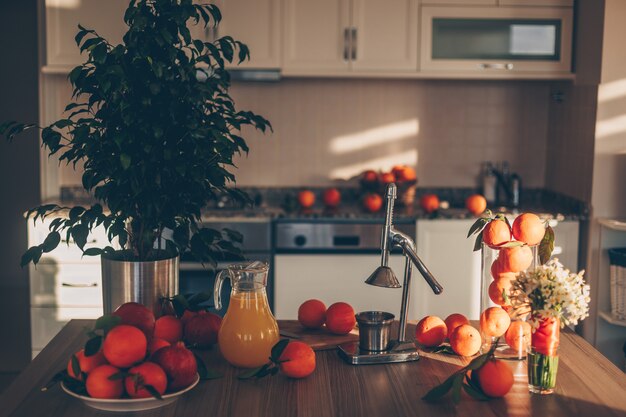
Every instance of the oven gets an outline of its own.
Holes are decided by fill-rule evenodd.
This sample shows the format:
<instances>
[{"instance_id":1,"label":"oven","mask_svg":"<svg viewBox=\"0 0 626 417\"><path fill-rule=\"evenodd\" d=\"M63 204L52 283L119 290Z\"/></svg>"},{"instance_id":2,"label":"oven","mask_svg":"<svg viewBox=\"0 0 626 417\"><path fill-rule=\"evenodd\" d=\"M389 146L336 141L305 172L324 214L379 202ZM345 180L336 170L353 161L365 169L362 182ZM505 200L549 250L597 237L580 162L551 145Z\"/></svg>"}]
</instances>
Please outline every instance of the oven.
<instances>
[{"instance_id":1,"label":"oven","mask_svg":"<svg viewBox=\"0 0 626 417\"><path fill-rule=\"evenodd\" d=\"M301 303L308 299L317 298L324 302L327 307L334 302L343 301L352 305L356 312L370 310L378 310L391 312L399 318L402 290L370 286L363 282L381 263L380 241L383 223L382 219L354 219L320 220L280 219L275 222L274 287L274 314L279 319L297 319L297 311ZM389 259L389 265L400 279L403 275L405 260L401 253L393 251ZM416 238L416 224L414 220L396 221L394 226L412 238ZM417 309L410 308L409 317Z\"/></svg>"},{"instance_id":2,"label":"oven","mask_svg":"<svg viewBox=\"0 0 626 417\"><path fill-rule=\"evenodd\" d=\"M223 220L218 218L203 219L203 226L219 230L226 228L237 231L243 235L243 249L246 260L226 259L218 263L216 269L209 265L204 266L189 254L183 254L181 257L179 279L179 293L184 294L205 292L211 295L210 300L204 303L211 311L215 312L213 301L213 292L216 274L230 265L258 260L270 264L267 290L270 308L273 306L273 280L271 262L271 223L269 218L246 218L237 219L228 218ZM222 310L216 313L222 315L227 311L230 295L230 280L225 280L222 291Z\"/></svg>"}]
</instances>

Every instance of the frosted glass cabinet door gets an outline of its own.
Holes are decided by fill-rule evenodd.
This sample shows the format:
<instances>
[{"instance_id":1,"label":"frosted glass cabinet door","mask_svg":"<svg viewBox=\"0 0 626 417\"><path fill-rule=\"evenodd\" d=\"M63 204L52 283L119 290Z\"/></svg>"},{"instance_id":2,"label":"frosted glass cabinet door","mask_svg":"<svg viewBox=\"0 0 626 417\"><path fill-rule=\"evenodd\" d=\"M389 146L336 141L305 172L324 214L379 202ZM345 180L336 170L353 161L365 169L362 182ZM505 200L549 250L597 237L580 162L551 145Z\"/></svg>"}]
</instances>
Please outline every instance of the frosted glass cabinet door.
<instances>
[{"instance_id":1,"label":"frosted glass cabinet door","mask_svg":"<svg viewBox=\"0 0 626 417\"><path fill-rule=\"evenodd\" d=\"M525 7L465 8L426 7L422 9L422 43L421 66L423 70L503 71L508 72L525 71L548 72L571 72L572 8Z\"/></svg>"}]
</instances>

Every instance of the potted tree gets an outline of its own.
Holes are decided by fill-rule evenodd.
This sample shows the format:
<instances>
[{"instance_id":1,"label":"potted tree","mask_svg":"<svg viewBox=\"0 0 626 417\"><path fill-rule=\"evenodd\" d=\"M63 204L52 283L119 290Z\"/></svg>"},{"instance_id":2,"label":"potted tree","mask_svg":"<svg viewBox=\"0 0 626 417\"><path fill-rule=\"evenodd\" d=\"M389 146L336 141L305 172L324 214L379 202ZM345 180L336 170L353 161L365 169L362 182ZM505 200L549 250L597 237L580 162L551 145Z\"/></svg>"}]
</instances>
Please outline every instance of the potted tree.
<instances>
[{"instance_id":1,"label":"potted tree","mask_svg":"<svg viewBox=\"0 0 626 417\"><path fill-rule=\"evenodd\" d=\"M67 164L83 163L82 185L98 202L90 207L63 207L53 204L33 208L27 213L34 221L53 215L49 233L43 243L29 248L22 258L21 264L37 263L43 254L57 248L63 234L68 242L72 239L85 255L102 257L105 313L125 301L136 301L151 305L177 292L179 254L187 251L203 262L212 263L223 253L237 253L240 236L233 232L208 229L201 226L201 212L207 203L224 193L241 202L248 200L246 194L230 186L236 179L230 170L235 154L249 151L245 141L238 133L242 126L249 125L262 131L272 127L266 119L247 111L238 111L228 93L230 82L225 63L250 58L247 46L227 36L212 42L193 39L188 24L217 25L222 18L217 6L195 4L190 0L131 0L124 17L128 29L121 44L113 45L93 30L80 26L75 39L80 50L88 55L87 61L73 69L68 77L73 87L73 101L65 107L66 117L40 129L43 146ZM117 247L85 248L90 230L101 225L105 227L110 242L116 242ZM22 131L39 126L7 121L0 126L0 133L10 140Z\"/></svg>"}]
</instances>

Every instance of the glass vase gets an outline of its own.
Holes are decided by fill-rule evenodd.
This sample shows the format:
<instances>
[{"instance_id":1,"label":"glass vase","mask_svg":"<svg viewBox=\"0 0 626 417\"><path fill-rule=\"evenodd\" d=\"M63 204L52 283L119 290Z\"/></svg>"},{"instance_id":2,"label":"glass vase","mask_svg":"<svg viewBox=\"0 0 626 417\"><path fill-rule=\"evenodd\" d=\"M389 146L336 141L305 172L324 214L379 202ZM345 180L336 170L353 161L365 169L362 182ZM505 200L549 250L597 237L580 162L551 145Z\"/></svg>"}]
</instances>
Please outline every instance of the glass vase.
<instances>
[{"instance_id":1,"label":"glass vase","mask_svg":"<svg viewBox=\"0 0 626 417\"><path fill-rule=\"evenodd\" d=\"M531 346L527 359L528 369L528 385L530 393L543 394L549 394L553 393L556 383L559 357L558 356L558 349L560 337L560 321L557 319L543 319L540 323L537 329L533 332Z\"/></svg>"},{"instance_id":2,"label":"glass vase","mask_svg":"<svg viewBox=\"0 0 626 417\"><path fill-rule=\"evenodd\" d=\"M480 305L481 317L488 308L501 308L509 315L510 324L505 328L499 327L499 332L494 335L493 331L482 324L480 329L482 340L481 353L486 353L494 343L498 344L494 353L495 357L501 359L521 360L525 359L530 346L530 325L526 323L527 315L521 315L513 314L510 298L510 289L517 273L534 268L538 265L538 253L537 246L526 246L522 249L502 248L493 248L483 243L481 250L481 296ZM511 251L524 251L524 262L503 262L504 258L510 256Z\"/></svg>"}]
</instances>

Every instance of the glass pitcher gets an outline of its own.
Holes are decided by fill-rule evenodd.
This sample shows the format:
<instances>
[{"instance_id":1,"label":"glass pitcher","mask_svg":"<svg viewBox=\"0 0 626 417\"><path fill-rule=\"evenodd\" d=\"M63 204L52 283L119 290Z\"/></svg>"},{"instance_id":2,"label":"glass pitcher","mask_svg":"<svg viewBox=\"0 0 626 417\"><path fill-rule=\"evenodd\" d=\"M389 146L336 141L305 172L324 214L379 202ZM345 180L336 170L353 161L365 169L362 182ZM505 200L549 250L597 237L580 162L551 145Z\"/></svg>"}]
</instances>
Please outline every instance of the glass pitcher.
<instances>
[{"instance_id":1,"label":"glass pitcher","mask_svg":"<svg viewBox=\"0 0 626 417\"><path fill-rule=\"evenodd\" d=\"M248 368L258 367L268 362L272 347L279 341L279 331L277 323L269 307L266 291L266 284L269 268L267 263L256 261L251 263L232 265L220 272L216 278L214 292L215 307L218 311L222 308L221 297L222 286L225 278L230 278L232 288L229 306L222 323L218 336L218 343L221 353L228 362L237 367Z\"/></svg>"}]
</instances>

